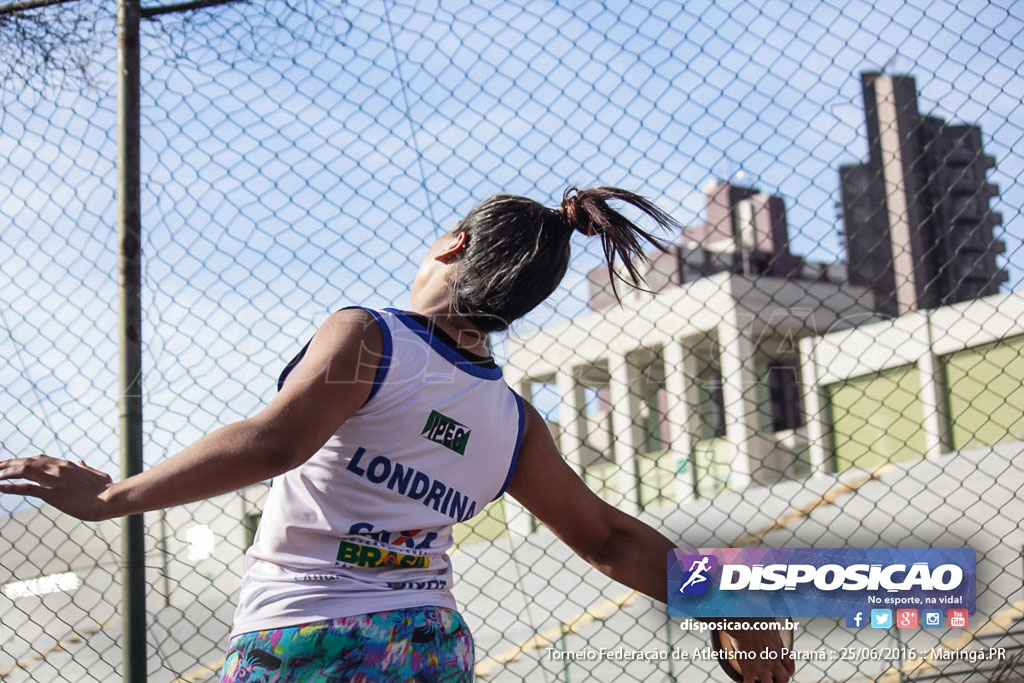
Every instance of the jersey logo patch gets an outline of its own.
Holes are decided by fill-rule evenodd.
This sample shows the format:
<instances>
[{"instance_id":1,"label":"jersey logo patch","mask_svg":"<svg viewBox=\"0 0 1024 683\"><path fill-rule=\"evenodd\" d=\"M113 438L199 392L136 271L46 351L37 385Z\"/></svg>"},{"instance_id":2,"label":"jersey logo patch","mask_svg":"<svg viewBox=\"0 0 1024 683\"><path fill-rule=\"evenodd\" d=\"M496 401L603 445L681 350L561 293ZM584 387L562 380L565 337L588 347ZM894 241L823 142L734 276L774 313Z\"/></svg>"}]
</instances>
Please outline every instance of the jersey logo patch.
<instances>
[{"instance_id":1,"label":"jersey logo patch","mask_svg":"<svg viewBox=\"0 0 1024 683\"><path fill-rule=\"evenodd\" d=\"M466 447L471 431L468 427L436 411L431 412L421 432L422 436L433 442L440 444L461 455L465 454Z\"/></svg>"},{"instance_id":2,"label":"jersey logo patch","mask_svg":"<svg viewBox=\"0 0 1024 683\"><path fill-rule=\"evenodd\" d=\"M415 568L426 568L430 566L430 558L424 555L415 555L396 552L381 548L344 541L340 541L337 557L337 561L346 564L364 567L392 567Z\"/></svg>"}]
</instances>

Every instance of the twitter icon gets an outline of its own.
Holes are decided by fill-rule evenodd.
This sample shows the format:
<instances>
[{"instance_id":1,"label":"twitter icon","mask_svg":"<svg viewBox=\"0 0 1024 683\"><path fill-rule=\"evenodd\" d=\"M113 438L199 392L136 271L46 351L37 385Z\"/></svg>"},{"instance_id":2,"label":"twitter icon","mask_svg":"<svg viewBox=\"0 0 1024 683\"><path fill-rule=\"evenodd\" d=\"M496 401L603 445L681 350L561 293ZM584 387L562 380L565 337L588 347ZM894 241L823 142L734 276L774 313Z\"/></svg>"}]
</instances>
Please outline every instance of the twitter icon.
<instances>
[{"instance_id":1,"label":"twitter icon","mask_svg":"<svg viewBox=\"0 0 1024 683\"><path fill-rule=\"evenodd\" d=\"M870 614L871 620L871 627L878 629L887 629L892 627L892 613L890 609L872 609Z\"/></svg>"}]
</instances>

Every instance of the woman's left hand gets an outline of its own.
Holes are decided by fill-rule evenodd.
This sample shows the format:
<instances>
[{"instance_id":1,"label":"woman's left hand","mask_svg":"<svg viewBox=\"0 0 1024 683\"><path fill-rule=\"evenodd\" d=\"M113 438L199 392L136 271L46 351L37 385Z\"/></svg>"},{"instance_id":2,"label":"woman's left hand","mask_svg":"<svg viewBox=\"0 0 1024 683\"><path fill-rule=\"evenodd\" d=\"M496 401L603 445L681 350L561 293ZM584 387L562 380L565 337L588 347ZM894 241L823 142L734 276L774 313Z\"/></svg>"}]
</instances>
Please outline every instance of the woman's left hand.
<instances>
[{"instance_id":1,"label":"woman's left hand","mask_svg":"<svg viewBox=\"0 0 1024 683\"><path fill-rule=\"evenodd\" d=\"M0 483L0 493L30 496L36 497L64 512L84 521L98 521L111 517L105 513L106 502L102 495L112 483L112 479L108 474L87 465L82 460L77 463L44 455L0 461L0 480L24 479L34 483Z\"/></svg>"},{"instance_id":2,"label":"woman's left hand","mask_svg":"<svg viewBox=\"0 0 1024 683\"><path fill-rule=\"evenodd\" d=\"M775 658L769 659L758 657L751 659L740 660L744 683L787 683L796 669L791 655L780 656L786 651L778 631L766 630L736 630L727 632L733 640L736 650L760 655L767 650L779 653ZM735 621L765 621L754 619L735 619Z\"/></svg>"}]
</instances>

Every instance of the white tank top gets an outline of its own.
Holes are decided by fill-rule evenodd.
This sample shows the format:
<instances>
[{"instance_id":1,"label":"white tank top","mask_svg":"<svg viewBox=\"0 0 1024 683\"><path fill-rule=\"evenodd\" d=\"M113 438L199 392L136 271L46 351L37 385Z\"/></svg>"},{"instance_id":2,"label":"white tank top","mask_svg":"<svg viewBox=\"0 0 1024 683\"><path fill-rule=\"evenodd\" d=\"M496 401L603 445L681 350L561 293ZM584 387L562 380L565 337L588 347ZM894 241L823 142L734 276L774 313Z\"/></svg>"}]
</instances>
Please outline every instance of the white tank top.
<instances>
[{"instance_id":1,"label":"white tank top","mask_svg":"<svg viewBox=\"0 0 1024 683\"><path fill-rule=\"evenodd\" d=\"M428 329L426 319L388 308L383 311L368 310L381 328L384 354L367 401L306 463L274 479L253 544L246 554L246 567L231 635L371 612L422 606L456 607L451 591L452 569L446 550L452 545L452 524L470 519L505 491L511 478L522 439L525 416L522 399L507 386L497 365L460 352L442 331ZM283 372L279 388L305 352L305 347Z\"/></svg>"}]
</instances>

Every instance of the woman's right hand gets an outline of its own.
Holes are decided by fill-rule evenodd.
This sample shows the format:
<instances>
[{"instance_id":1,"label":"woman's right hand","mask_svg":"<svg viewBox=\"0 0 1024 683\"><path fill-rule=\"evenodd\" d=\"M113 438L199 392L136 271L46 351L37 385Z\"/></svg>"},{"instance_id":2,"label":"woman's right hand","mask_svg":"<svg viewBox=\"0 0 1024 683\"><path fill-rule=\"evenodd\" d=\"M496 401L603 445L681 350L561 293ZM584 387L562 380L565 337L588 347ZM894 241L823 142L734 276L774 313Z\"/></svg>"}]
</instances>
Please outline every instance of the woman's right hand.
<instances>
[{"instance_id":1,"label":"woman's right hand","mask_svg":"<svg viewBox=\"0 0 1024 683\"><path fill-rule=\"evenodd\" d=\"M0 483L0 493L30 496L36 497L64 512L84 521L96 521L107 519L112 515L105 514L106 501L103 495L113 483L111 476L87 465L84 461L74 462L40 454L34 456L0 461L0 480L5 481L22 479L32 483Z\"/></svg>"}]
</instances>

